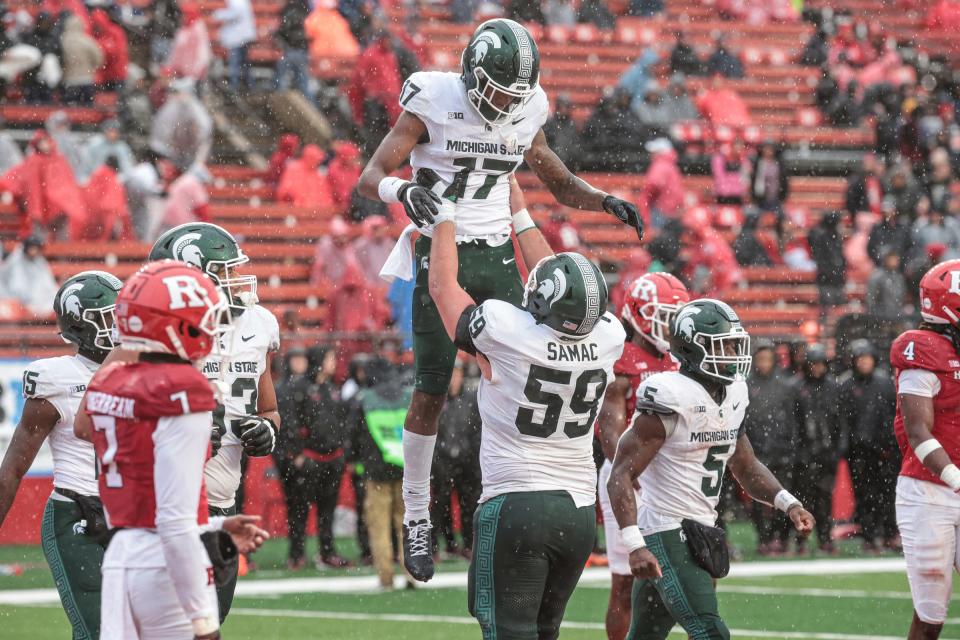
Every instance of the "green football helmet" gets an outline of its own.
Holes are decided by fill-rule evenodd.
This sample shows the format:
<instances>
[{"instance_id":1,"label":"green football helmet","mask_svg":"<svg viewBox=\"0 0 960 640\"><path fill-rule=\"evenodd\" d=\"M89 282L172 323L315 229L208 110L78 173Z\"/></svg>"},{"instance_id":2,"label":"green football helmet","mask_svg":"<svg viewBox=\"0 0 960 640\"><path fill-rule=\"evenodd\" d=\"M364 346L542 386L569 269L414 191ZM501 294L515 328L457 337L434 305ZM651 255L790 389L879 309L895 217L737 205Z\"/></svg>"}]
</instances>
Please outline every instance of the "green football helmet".
<instances>
[{"instance_id":1,"label":"green football helmet","mask_svg":"<svg viewBox=\"0 0 960 640\"><path fill-rule=\"evenodd\" d=\"M484 121L491 125L502 125L515 110L532 98L538 85L540 66L540 58L538 48L530 33L520 24L512 20L498 18L486 21L477 28L462 55L462 78L470 102Z\"/></svg>"},{"instance_id":2,"label":"green football helmet","mask_svg":"<svg viewBox=\"0 0 960 640\"><path fill-rule=\"evenodd\" d=\"M59 289L54 299L54 308L60 335L67 342L77 345L83 353L100 362L116 346L112 336L116 300L123 283L112 274L102 271L86 271L75 275L66 280Z\"/></svg>"},{"instance_id":3,"label":"green football helmet","mask_svg":"<svg viewBox=\"0 0 960 640\"><path fill-rule=\"evenodd\" d=\"M726 384L745 379L751 368L752 360L749 335L742 326L738 316L730 306L719 300L705 298L692 301L682 306L675 315L671 327L670 352L680 363L680 370L698 378L705 378Z\"/></svg>"},{"instance_id":4,"label":"green football helmet","mask_svg":"<svg viewBox=\"0 0 960 640\"><path fill-rule=\"evenodd\" d=\"M249 257L243 253L234 237L220 226L211 223L198 222L183 224L167 231L156 241L148 257L149 261L172 259L197 266L211 277L226 297L234 315L239 315L244 309L257 303L257 279L254 275L243 276L236 273L237 268L249 262Z\"/></svg>"},{"instance_id":5,"label":"green football helmet","mask_svg":"<svg viewBox=\"0 0 960 640\"><path fill-rule=\"evenodd\" d=\"M608 289L600 269L592 262L581 254L568 252L545 257L530 271L523 299L523 307L533 315L537 323L546 325L565 338L579 339L591 333L599 319L605 313L608 300Z\"/></svg>"}]
</instances>

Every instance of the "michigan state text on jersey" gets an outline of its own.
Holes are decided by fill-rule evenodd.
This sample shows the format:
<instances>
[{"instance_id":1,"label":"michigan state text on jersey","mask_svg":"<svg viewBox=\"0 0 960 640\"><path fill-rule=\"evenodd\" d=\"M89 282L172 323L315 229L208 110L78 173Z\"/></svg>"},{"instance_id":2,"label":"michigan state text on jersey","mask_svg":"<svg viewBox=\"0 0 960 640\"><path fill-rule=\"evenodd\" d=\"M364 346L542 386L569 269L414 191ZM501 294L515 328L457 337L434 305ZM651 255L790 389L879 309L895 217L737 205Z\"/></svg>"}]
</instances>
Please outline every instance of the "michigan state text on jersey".
<instances>
[{"instance_id":1,"label":"michigan state text on jersey","mask_svg":"<svg viewBox=\"0 0 960 640\"><path fill-rule=\"evenodd\" d=\"M457 350L444 331L427 286L431 228L442 199L455 209L462 285L478 303L493 298L519 305L522 289L510 241L509 177L524 160L560 203L574 208L609 212L642 235L642 223L636 206L594 188L572 174L549 148L541 128L547 116L547 98L539 85L540 57L536 42L523 26L511 20L495 19L480 24L463 53L461 74L419 73L406 80L400 99L404 110L363 171L357 188L364 197L402 203L411 222L381 273L386 278L413 278L409 236L419 227L424 234L416 242L416 285L413 295L415 390L403 429L413 436L404 438L404 483L405 523L422 525L412 530L429 532L429 473L439 418ZM430 554L406 554L419 560L405 565L416 580L427 580L434 574ZM415 174L412 182L391 176L408 158ZM529 221L531 216L524 211L518 218Z\"/></svg>"}]
</instances>

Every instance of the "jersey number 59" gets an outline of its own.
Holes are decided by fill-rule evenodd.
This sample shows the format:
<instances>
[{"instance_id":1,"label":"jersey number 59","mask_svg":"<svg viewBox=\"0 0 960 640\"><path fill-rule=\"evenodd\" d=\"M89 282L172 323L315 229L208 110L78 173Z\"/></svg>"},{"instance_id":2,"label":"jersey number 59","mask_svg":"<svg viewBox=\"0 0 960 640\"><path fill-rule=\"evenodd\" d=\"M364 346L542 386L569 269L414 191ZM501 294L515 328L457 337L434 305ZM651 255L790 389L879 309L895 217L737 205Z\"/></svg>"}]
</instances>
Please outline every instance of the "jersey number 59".
<instances>
[{"instance_id":1,"label":"jersey number 59","mask_svg":"<svg viewBox=\"0 0 960 640\"><path fill-rule=\"evenodd\" d=\"M522 435L544 438L549 437L557 431L561 414L566 407L580 419L563 423L564 434L570 439L586 435L593 427L600 402L604 395L607 384L607 375L604 369L584 370L573 380L573 372L557 370L538 365L531 365L524 391L525 398L533 404L543 405L543 422L535 422L535 408L521 407L518 411L515 424ZM544 389L544 384L550 385L554 391Z\"/></svg>"}]
</instances>

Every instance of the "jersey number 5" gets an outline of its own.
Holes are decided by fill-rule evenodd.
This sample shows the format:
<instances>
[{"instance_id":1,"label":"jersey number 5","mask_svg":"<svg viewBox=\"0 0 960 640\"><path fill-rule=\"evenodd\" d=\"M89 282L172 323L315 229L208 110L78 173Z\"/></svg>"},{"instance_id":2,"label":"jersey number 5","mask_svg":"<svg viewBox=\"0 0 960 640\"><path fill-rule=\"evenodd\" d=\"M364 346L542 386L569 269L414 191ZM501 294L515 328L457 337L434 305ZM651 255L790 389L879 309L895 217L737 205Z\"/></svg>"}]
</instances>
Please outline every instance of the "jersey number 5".
<instances>
[{"instance_id":1,"label":"jersey number 5","mask_svg":"<svg viewBox=\"0 0 960 640\"><path fill-rule=\"evenodd\" d=\"M518 411L515 423L521 434L529 436L544 438L551 436L557 431L559 420L565 405L573 413L579 416L587 416L585 420L570 421L563 424L564 434L569 438L576 438L586 435L593 427L599 404L603 397L607 384L607 374L603 369L585 370L572 382L572 372L557 370L537 365L531 365L524 391L525 398L532 403L543 405L543 421L538 423L534 420L535 408L521 407ZM544 383L561 388L556 391L548 391L543 388Z\"/></svg>"}]
</instances>

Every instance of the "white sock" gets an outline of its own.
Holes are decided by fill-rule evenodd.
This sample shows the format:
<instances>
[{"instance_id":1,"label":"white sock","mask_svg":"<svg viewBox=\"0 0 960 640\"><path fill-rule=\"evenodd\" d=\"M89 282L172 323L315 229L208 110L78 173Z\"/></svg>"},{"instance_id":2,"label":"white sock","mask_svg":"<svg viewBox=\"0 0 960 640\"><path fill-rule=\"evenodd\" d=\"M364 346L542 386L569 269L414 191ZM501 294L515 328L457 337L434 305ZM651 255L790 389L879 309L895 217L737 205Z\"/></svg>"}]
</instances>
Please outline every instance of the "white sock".
<instances>
[{"instance_id":1,"label":"white sock","mask_svg":"<svg viewBox=\"0 0 960 640\"><path fill-rule=\"evenodd\" d=\"M404 524L412 521L429 520L430 490L430 480L432 463L437 435L423 435L404 430L402 436L404 467L403 473L402 490L405 509Z\"/></svg>"}]
</instances>

